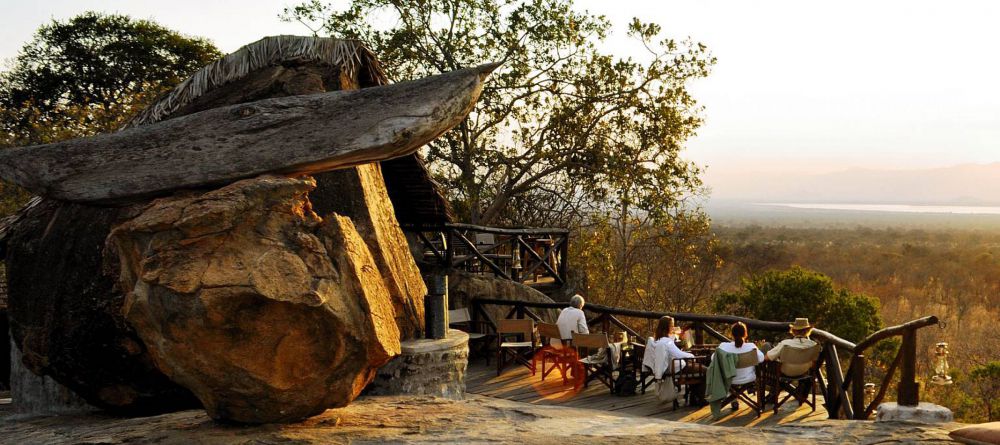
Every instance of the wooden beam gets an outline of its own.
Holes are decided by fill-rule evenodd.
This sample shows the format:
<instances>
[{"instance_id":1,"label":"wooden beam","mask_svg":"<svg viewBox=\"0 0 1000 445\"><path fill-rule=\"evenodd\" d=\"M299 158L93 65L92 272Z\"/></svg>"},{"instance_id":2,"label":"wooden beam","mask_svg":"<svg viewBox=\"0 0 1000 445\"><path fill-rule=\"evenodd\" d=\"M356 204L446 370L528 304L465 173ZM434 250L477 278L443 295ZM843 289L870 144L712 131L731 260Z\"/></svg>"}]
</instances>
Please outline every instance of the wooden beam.
<instances>
[{"instance_id":1,"label":"wooden beam","mask_svg":"<svg viewBox=\"0 0 1000 445\"><path fill-rule=\"evenodd\" d=\"M42 145L0 150L0 178L13 182L39 195L70 201L113 202L167 194L178 189L215 186L267 173L296 175L316 173L409 155L460 122L471 111L481 92L484 79L498 64L489 64L412 81L365 89L276 98L212 109L114 133Z\"/></svg>"},{"instance_id":2,"label":"wooden beam","mask_svg":"<svg viewBox=\"0 0 1000 445\"><path fill-rule=\"evenodd\" d=\"M567 234L570 229L562 228L500 228L461 223L444 223L445 227L461 230L470 230L485 233L509 235L540 235L563 234Z\"/></svg>"}]
</instances>

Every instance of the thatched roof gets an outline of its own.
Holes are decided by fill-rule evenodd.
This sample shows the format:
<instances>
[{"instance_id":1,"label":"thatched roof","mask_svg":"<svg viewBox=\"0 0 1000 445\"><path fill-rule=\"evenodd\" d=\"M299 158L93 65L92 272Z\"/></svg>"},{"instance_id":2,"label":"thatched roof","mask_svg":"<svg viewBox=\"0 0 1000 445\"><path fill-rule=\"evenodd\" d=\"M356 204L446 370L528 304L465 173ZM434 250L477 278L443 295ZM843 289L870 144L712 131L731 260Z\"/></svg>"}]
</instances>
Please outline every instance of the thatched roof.
<instances>
[{"instance_id":1,"label":"thatched roof","mask_svg":"<svg viewBox=\"0 0 1000 445\"><path fill-rule=\"evenodd\" d=\"M125 128L157 122L170 117L179 109L193 102L207 93L225 85L242 80L254 72L272 66L295 62L318 62L327 64L359 80L362 87L387 84L387 79L373 53L358 41L327 38L282 35L267 37L245 46L202 68L172 90L164 94L127 124Z\"/></svg>"},{"instance_id":2,"label":"thatched roof","mask_svg":"<svg viewBox=\"0 0 1000 445\"><path fill-rule=\"evenodd\" d=\"M388 81L375 55L359 41L317 37L287 36L273 36L251 43L203 68L172 90L162 95L154 103L128 123L125 128L153 123L210 108L218 95L226 95L222 91L237 88L241 82L255 83L255 74L277 66L318 64L356 80L361 88L386 84ZM399 223L406 225L420 225L439 224L453 219L449 204L442 194L440 186L433 181L423 162L417 155L382 162L383 174Z\"/></svg>"}]
</instances>

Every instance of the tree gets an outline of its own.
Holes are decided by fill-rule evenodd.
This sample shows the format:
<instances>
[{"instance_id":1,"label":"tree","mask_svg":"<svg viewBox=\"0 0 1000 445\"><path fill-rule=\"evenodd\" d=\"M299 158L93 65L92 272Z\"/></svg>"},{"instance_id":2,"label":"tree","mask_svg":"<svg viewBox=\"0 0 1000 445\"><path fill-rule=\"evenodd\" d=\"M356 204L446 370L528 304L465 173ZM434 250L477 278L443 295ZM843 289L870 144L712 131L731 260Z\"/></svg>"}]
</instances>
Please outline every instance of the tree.
<instances>
[{"instance_id":1,"label":"tree","mask_svg":"<svg viewBox=\"0 0 1000 445\"><path fill-rule=\"evenodd\" d=\"M0 148L45 143L114 131L147 105L159 94L173 87L196 70L220 57L220 52L206 39L187 37L147 20L135 20L123 15L106 15L88 12L63 22L55 21L40 27L32 39L21 50L8 71L0 72ZM30 195L15 185L0 183L0 218L16 211Z\"/></svg>"},{"instance_id":2,"label":"tree","mask_svg":"<svg viewBox=\"0 0 1000 445\"><path fill-rule=\"evenodd\" d=\"M1000 361L992 361L969 370L968 379L973 387L970 393L978 396L986 411L988 422L1000 420Z\"/></svg>"},{"instance_id":3,"label":"tree","mask_svg":"<svg viewBox=\"0 0 1000 445\"><path fill-rule=\"evenodd\" d=\"M682 144L700 124L699 109L685 88L689 80L706 75L714 60L703 45L666 39L657 40L661 27L633 20L628 32L649 50L644 62L602 53L597 47L612 27L604 17L574 10L570 0L425 0L407 3L395 0L354 0L343 11L313 0L285 10L285 19L318 24L320 29L337 37L360 39L378 54L392 80L410 79L492 61L504 62L492 77L470 118L428 146L427 158L463 218L473 223L547 224L577 210L577 203L601 203L618 209L621 200L629 207L656 214L698 188L697 168L678 157ZM630 186L620 187L623 177Z\"/></svg>"},{"instance_id":4,"label":"tree","mask_svg":"<svg viewBox=\"0 0 1000 445\"><path fill-rule=\"evenodd\" d=\"M825 275L796 266L784 271L773 270L743 279L741 290L720 294L716 301L716 310L723 313L733 313L758 319L783 321L803 317L809 318L812 323L837 336L856 342L882 327L878 299L844 289L836 290L831 279Z\"/></svg>"},{"instance_id":5,"label":"tree","mask_svg":"<svg viewBox=\"0 0 1000 445\"><path fill-rule=\"evenodd\" d=\"M21 49L10 70L0 74L0 132L8 146L44 143L59 139L115 130L119 124L161 92L172 87L199 68L220 57L219 51L206 39L187 37L149 20L135 20L127 16L87 12L63 22L55 21L40 27L32 39Z\"/></svg>"},{"instance_id":6,"label":"tree","mask_svg":"<svg viewBox=\"0 0 1000 445\"><path fill-rule=\"evenodd\" d=\"M718 240L710 230L708 218L701 212L682 212L656 223L647 215L628 215L625 219L591 216L577 234L570 253L575 268L582 272L584 282L579 284L579 290L591 300L597 303L655 311L695 312L704 309L713 291L712 286L722 265Z\"/></svg>"}]
</instances>

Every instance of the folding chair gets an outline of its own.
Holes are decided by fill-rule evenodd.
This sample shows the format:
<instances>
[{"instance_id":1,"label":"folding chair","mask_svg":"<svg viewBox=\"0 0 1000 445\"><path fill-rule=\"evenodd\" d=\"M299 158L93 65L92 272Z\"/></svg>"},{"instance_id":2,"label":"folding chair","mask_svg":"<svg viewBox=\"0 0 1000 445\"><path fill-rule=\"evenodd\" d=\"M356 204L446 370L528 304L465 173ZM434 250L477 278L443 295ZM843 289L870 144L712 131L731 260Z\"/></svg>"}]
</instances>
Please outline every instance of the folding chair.
<instances>
[{"instance_id":1,"label":"folding chair","mask_svg":"<svg viewBox=\"0 0 1000 445\"><path fill-rule=\"evenodd\" d=\"M572 342L577 351L578 356L583 358L577 359L578 369L582 371L583 380L577 379L577 389L581 385L585 388L591 380L597 379L607 386L614 394L614 383L612 359L612 355L609 350L610 344L605 333L589 334L582 334L574 332ZM594 352L604 350L603 359L600 354L590 355Z\"/></svg>"},{"instance_id":2,"label":"folding chair","mask_svg":"<svg viewBox=\"0 0 1000 445\"><path fill-rule=\"evenodd\" d=\"M758 418L763 412L764 400L763 388L764 388L763 376L758 373L759 366L757 350L752 350L738 355L736 368L741 368L754 367L755 371L755 381L742 384L734 384L730 386L728 395L720 405L724 406L731 403L734 411L739 408L739 401L744 401L755 413Z\"/></svg>"},{"instance_id":3,"label":"folding chair","mask_svg":"<svg viewBox=\"0 0 1000 445\"><path fill-rule=\"evenodd\" d=\"M685 401L688 406L696 405L699 406L704 405L704 387L707 375L707 356L697 356L689 358L672 358L671 363L672 376L674 380L675 387L679 388L684 387L684 395ZM675 402L675 409L678 403Z\"/></svg>"},{"instance_id":4,"label":"folding chair","mask_svg":"<svg viewBox=\"0 0 1000 445\"><path fill-rule=\"evenodd\" d=\"M643 358L640 375L640 390L643 395L649 387L656 383L659 376L656 376L653 368L655 359L654 349L655 349L653 337L648 337L643 352Z\"/></svg>"},{"instance_id":5,"label":"folding chair","mask_svg":"<svg viewBox=\"0 0 1000 445\"><path fill-rule=\"evenodd\" d=\"M527 367L534 376L536 365L535 354L537 350L537 344L535 340L535 332L534 321L530 319L503 319L498 321L497 334L497 375L500 375L504 366L513 362L519 363Z\"/></svg>"},{"instance_id":6,"label":"folding chair","mask_svg":"<svg viewBox=\"0 0 1000 445\"><path fill-rule=\"evenodd\" d=\"M549 323L538 323L537 327L538 333L541 338L541 349L540 353L542 358L541 371L542 369L542 380L555 369L558 369L563 378L563 384L568 383L567 372L574 367L578 357L575 350L570 346L571 340L561 339L561 334L557 325ZM558 347L550 345L553 339L557 340L560 344ZM546 370L546 365L550 360L553 366Z\"/></svg>"},{"instance_id":7,"label":"folding chair","mask_svg":"<svg viewBox=\"0 0 1000 445\"><path fill-rule=\"evenodd\" d=\"M805 349L783 347L777 359L780 363L779 370L772 378L773 397L775 402L774 413L777 414L779 408L793 396L800 406L806 404L810 406L812 411L816 410L817 381L819 377L819 370L815 365L822 350L822 346L818 344L811 348ZM806 364L810 364L809 370L804 374L797 376L786 376L782 370L788 364ZM783 399L779 397L782 390L788 393ZM811 401L808 399L811 392Z\"/></svg>"},{"instance_id":8,"label":"folding chair","mask_svg":"<svg viewBox=\"0 0 1000 445\"><path fill-rule=\"evenodd\" d=\"M456 328L465 332L469 335L469 339L470 351L474 344L478 346L486 360L486 364L489 365L490 354L486 351L489 344L489 340L496 335L487 332L489 325L485 320L472 320L469 309L467 308L457 308L459 309L449 310L449 326Z\"/></svg>"}]
</instances>

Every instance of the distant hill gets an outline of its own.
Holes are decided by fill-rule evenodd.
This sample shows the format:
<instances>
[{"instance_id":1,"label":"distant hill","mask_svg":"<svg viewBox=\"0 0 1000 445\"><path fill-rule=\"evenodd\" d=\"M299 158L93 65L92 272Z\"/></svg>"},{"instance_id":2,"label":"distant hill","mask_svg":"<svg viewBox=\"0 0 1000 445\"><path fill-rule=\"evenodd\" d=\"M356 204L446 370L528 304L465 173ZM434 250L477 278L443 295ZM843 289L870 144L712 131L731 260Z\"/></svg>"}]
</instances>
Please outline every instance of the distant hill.
<instances>
[{"instance_id":1,"label":"distant hill","mask_svg":"<svg viewBox=\"0 0 1000 445\"><path fill-rule=\"evenodd\" d=\"M773 174L747 175L739 180L709 181L713 186L711 200L716 201L770 202L906 204L964 205L1000 205L1000 162L988 164L966 164L943 168L911 170L890 170L854 169L819 175L779 175Z\"/></svg>"}]
</instances>

